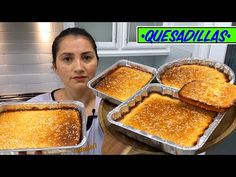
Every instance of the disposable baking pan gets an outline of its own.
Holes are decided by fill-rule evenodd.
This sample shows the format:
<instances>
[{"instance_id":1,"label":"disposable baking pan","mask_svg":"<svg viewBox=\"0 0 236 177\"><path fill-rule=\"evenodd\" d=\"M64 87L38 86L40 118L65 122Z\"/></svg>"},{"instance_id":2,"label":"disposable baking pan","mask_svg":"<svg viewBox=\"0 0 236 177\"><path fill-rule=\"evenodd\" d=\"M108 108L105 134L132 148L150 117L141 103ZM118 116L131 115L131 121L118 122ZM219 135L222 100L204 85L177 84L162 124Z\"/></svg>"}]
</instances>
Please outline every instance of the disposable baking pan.
<instances>
[{"instance_id":1,"label":"disposable baking pan","mask_svg":"<svg viewBox=\"0 0 236 177\"><path fill-rule=\"evenodd\" d=\"M86 121L84 107L83 103L82 103L78 101L54 101L52 102L5 102L0 104L0 115L6 113L6 112L17 111L24 111L45 110L49 110L60 109L58 110L70 109L75 110L81 120L79 121L81 124L81 130L80 139L78 143L78 144L71 146L66 146L39 148L30 148L8 149L4 148L0 149L0 154L17 154L20 152L24 152L28 154L33 154L37 151L41 151L43 155L44 154L51 154L64 153L70 151L76 150L85 144L86 140ZM24 119L24 117L19 117L20 119ZM0 121L0 127L1 125L1 119ZM31 127L26 127L27 129Z\"/></svg>"},{"instance_id":2,"label":"disposable baking pan","mask_svg":"<svg viewBox=\"0 0 236 177\"><path fill-rule=\"evenodd\" d=\"M152 82L155 78L157 73L155 68L145 65L127 60L120 60L118 61L108 68L92 79L88 82L88 87L99 97L103 99L105 99L117 105L123 102L125 102L111 96L96 89L96 85L104 78L110 73L117 68L121 66L125 66L138 69L143 71L148 72L152 74L152 78L151 79L146 85ZM137 83L132 83L135 84ZM118 84L117 86L119 86ZM132 96L131 94L130 96Z\"/></svg>"},{"instance_id":3,"label":"disposable baking pan","mask_svg":"<svg viewBox=\"0 0 236 177\"><path fill-rule=\"evenodd\" d=\"M178 99L178 90L158 83L153 83L148 85L138 92L133 96L126 101L119 105L107 114L107 118L108 122L117 130L132 138L156 148L160 149L168 153L177 155L178 154L182 154L191 155L196 154L199 149L205 144L209 137L218 125L222 119L225 113L217 113L213 120L210 124L205 130L203 134L198 138L196 145L190 147L182 146L170 141L166 140L162 138L148 133L132 127L125 125L118 120L122 119L123 115L128 114L131 110L134 107L140 103L146 97L151 93L156 93L172 97Z\"/></svg>"},{"instance_id":4,"label":"disposable baking pan","mask_svg":"<svg viewBox=\"0 0 236 177\"><path fill-rule=\"evenodd\" d=\"M161 75L168 69L176 66L196 64L200 65L207 66L214 68L220 71L226 75L228 77L229 83L232 83L232 85L235 81L235 74L231 68L225 64L219 62L213 61L209 59L205 59L189 58L182 58L184 59L180 59L166 63L162 65L157 69L157 73L156 78L158 82L163 84L161 80Z\"/></svg>"}]
</instances>

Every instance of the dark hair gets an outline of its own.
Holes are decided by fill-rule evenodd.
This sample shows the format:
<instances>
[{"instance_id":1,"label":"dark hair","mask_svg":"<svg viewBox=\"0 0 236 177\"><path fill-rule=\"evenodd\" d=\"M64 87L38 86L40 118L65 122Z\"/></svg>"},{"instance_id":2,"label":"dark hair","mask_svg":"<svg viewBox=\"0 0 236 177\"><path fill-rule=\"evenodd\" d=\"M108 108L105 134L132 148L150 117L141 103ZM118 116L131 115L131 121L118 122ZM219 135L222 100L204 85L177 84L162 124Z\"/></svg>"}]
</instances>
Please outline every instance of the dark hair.
<instances>
[{"instance_id":1,"label":"dark hair","mask_svg":"<svg viewBox=\"0 0 236 177\"><path fill-rule=\"evenodd\" d=\"M91 43L96 55L96 56L99 61L99 58L97 54L97 48L94 38L84 29L76 27L72 28L68 28L62 31L54 40L52 46L53 65L57 64L56 63L56 57L59 47L60 43L64 38L65 37L70 35L79 36L83 36L87 38Z\"/></svg>"}]
</instances>

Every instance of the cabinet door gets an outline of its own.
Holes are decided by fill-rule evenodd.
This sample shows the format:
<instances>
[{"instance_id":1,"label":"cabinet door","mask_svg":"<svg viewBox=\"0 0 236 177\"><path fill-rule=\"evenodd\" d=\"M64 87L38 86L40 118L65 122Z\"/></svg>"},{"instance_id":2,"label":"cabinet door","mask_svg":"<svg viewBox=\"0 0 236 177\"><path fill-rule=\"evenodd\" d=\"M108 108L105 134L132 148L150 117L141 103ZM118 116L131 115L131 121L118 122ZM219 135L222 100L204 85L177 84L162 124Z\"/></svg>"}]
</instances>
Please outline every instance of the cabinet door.
<instances>
[{"instance_id":1,"label":"cabinet door","mask_svg":"<svg viewBox=\"0 0 236 177\"><path fill-rule=\"evenodd\" d=\"M97 45L98 49L116 49L117 47L117 37L116 33L117 31L117 27L116 23L112 22L74 22L70 23L65 23L65 28L70 27L78 27L83 28L91 34L95 40Z\"/></svg>"},{"instance_id":2,"label":"cabinet door","mask_svg":"<svg viewBox=\"0 0 236 177\"><path fill-rule=\"evenodd\" d=\"M136 30L138 26L163 26L166 24L162 22L130 22L128 23L123 23L122 27L123 29L123 39L122 49L162 49L167 48L167 45L165 44L155 44L157 43L152 44L144 43L146 44L141 44L136 42L136 40L137 30Z\"/></svg>"}]
</instances>

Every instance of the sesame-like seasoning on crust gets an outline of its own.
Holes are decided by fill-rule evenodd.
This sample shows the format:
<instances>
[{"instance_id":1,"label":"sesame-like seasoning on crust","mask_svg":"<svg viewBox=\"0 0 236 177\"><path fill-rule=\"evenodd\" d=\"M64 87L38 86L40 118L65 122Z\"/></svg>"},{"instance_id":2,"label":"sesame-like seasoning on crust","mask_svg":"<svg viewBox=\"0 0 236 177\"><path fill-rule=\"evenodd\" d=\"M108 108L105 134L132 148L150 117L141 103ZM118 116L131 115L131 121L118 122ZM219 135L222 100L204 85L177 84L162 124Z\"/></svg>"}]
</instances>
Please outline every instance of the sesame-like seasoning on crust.
<instances>
[{"instance_id":1,"label":"sesame-like seasoning on crust","mask_svg":"<svg viewBox=\"0 0 236 177\"><path fill-rule=\"evenodd\" d=\"M164 71L165 72L161 74L160 79L163 84L180 89L183 85L191 81L196 80L213 81L224 82L228 82L228 79L226 75L222 72L214 68L207 66L194 64L190 65L191 64L185 64L187 65L175 66Z\"/></svg>"},{"instance_id":2,"label":"sesame-like seasoning on crust","mask_svg":"<svg viewBox=\"0 0 236 177\"><path fill-rule=\"evenodd\" d=\"M53 110L36 110L16 111L2 112L0 115L0 149L40 148L58 147L65 146L71 146L79 144L81 137L81 120L77 111L73 109L55 109Z\"/></svg>"},{"instance_id":3,"label":"sesame-like seasoning on crust","mask_svg":"<svg viewBox=\"0 0 236 177\"><path fill-rule=\"evenodd\" d=\"M131 96L135 94L138 91L150 81L153 75L149 73L135 68L124 66L122 66L117 68L105 77L96 85L96 89L106 94L119 100L125 101L126 100Z\"/></svg>"},{"instance_id":4,"label":"sesame-like seasoning on crust","mask_svg":"<svg viewBox=\"0 0 236 177\"><path fill-rule=\"evenodd\" d=\"M189 147L194 146L197 142L199 137L203 134L205 130L213 120L216 114L213 112L207 111L184 103L176 99L166 96L161 95L157 93L152 93L135 107L119 121L124 124L146 132L150 134L155 135L163 139L168 140L177 144L181 146Z\"/></svg>"}]
</instances>

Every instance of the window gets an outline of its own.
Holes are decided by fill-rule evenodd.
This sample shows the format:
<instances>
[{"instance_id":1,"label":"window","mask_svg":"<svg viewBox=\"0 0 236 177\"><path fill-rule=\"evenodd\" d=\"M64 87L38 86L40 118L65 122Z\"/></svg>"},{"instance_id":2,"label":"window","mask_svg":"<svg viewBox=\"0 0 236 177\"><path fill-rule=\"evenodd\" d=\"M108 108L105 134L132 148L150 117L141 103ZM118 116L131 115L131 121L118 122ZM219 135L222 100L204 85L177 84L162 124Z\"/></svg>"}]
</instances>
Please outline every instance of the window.
<instances>
[{"instance_id":1,"label":"window","mask_svg":"<svg viewBox=\"0 0 236 177\"><path fill-rule=\"evenodd\" d=\"M169 46L162 44L140 44L136 43L136 26L162 26L165 24L161 22L74 22L72 23L65 23L65 28L74 26L83 28L87 30L94 38L96 42L98 49L98 55L101 57L124 56L140 56L161 55L165 55L169 54Z\"/></svg>"}]
</instances>

